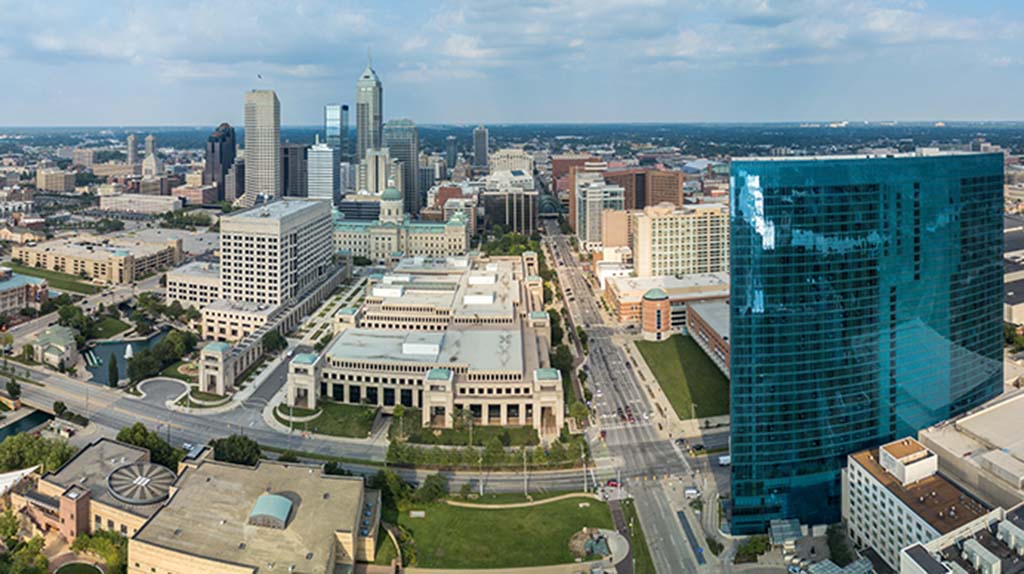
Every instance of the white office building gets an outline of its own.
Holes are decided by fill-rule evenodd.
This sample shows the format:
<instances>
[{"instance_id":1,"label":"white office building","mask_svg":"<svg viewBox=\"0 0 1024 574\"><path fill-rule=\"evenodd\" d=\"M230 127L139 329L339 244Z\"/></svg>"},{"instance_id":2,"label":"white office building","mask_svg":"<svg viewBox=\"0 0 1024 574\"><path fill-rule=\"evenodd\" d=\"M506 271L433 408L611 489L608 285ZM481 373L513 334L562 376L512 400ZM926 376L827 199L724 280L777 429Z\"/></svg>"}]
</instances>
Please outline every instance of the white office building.
<instances>
[{"instance_id":1,"label":"white office building","mask_svg":"<svg viewBox=\"0 0 1024 574\"><path fill-rule=\"evenodd\" d=\"M318 136L315 145L308 149L307 162L308 183L307 198L311 199L328 200L332 205L340 201L341 193L339 167L339 150L320 141Z\"/></svg>"},{"instance_id":2,"label":"white office building","mask_svg":"<svg viewBox=\"0 0 1024 574\"><path fill-rule=\"evenodd\" d=\"M254 205L259 195L274 199L282 195L281 153L280 134L280 103L274 90L253 90L245 94L245 194L237 200L239 205L246 207Z\"/></svg>"},{"instance_id":3,"label":"white office building","mask_svg":"<svg viewBox=\"0 0 1024 574\"><path fill-rule=\"evenodd\" d=\"M603 231L602 214L604 210L624 210L625 192L624 187L606 183L601 172L578 172L575 178L576 223L575 227L581 250L594 251L602 248L602 235Z\"/></svg>"}]
</instances>

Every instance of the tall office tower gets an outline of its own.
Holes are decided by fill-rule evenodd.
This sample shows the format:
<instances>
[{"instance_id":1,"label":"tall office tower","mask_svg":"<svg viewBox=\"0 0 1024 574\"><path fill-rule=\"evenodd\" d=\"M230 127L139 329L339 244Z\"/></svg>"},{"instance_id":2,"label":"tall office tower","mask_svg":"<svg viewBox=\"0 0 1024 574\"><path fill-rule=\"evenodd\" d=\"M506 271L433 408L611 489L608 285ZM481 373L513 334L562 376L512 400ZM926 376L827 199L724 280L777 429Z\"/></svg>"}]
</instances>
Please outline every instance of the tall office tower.
<instances>
[{"instance_id":1,"label":"tall office tower","mask_svg":"<svg viewBox=\"0 0 1024 574\"><path fill-rule=\"evenodd\" d=\"M553 180L556 184L556 189L562 188L567 190L568 200L568 223L575 233L579 230L576 227L578 218L576 209L578 204L577 200L578 184L577 179L579 175L590 172L597 173L604 173L607 169L607 164L597 158L560 160L556 156L553 160L552 175ZM566 175L560 177L556 174L562 173L556 167L565 166ZM560 166L558 161L566 162Z\"/></svg>"},{"instance_id":2,"label":"tall office tower","mask_svg":"<svg viewBox=\"0 0 1024 574\"><path fill-rule=\"evenodd\" d=\"M641 211L631 211L626 214L632 220L623 222L630 239L636 277L665 276L676 276L729 271L729 213L726 205L712 203L691 205L680 207L664 204L646 207Z\"/></svg>"},{"instance_id":3,"label":"tall office tower","mask_svg":"<svg viewBox=\"0 0 1024 574\"><path fill-rule=\"evenodd\" d=\"M127 147L126 161L128 165L134 165L138 164L138 151L137 138L135 134L129 134L126 139Z\"/></svg>"},{"instance_id":4,"label":"tall office tower","mask_svg":"<svg viewBox=\"0 0 1024 574\"><path fill-rule=\"evenodd\" d=\"M488 166L488 137L489 139L488 129L484 126L480 125L475 128L473 132L473 168L483 168Z\"/></svg>"},{"instance_id":5,"label":"tall office tower","mask_svg":"<svg viewBox=\"0 0 1024 574\"><path fill-rule=\"evenodd\" d=\"M281 144L280 139L280 104L275 92L271 90L250 90L245 97L245 149L246 169L245 194L237 200L243 208L254 205L259 196L274 198L282 196Z\"/></svg>"},{"instance_id":6,"label":"tall office tower","mask_svg":"<svg viewBox=\"0 0 1024 574\"><path fill-rule=\"evenodd\" d=\"M244 195L245 187L245 162L243 157L237 157L228 171L225 178L224 195L223 200L233 202Z\"/></svg>"},{"instance_id":7,"label":"tall office tower","mask_svg":"<svg viewBox=\"0 0 1024 574\"><path fill-rule=\"evenodd\" d=\"M449 170L454 169L458 158L457 147L457 138L453 134L446 137L446 154L445 159Z\"/></svg>"},{"instance_id":8,"label":"tall office tower","mask_svg":"<svg viewBox=\"0 0 1024 574\"><path fill-rule=\"evenodd\" d=\"M388 148L367 150L365 158L361 161L359 166L356 186L359 191L365 191L376 196L382 194L389 186L393 186L397 189L401 187L402 179L402 165L391 157Z\"/></svg>"},{"instance_id":9,"label":"tall office tower","mask_svg":"<svg viewBox=\"0 0 1024 574\"><path fill-rule=\"evenodd\" d=\"M234 128L225 122L219 125L208 138L206 146L205 162L202 181L204 185L216 185L219 200L225 199L224 193L225 189L225 181L227 174L235 160L237 143Z\"/></svg>"},{"instance_id":10,"label":"tall office tower","mask_svg":"<svg viewBox=\"0 0 1024 574\"><path fill-rule=\"evenodd\" d=\"M624 189L620 186L609 184L603 178L599 171L577 173L576 180L577 187L575 196L576 206L574 213L577 219L575 229L582 249L589 251L599 249L602 245L602 214L604 210L624 210Z\"/></svg>"},{"instance_id":11,"label":"tall office tower","mask_svg":"<svg viewBox=\"0 0 1024 574\"><path fill-rule=\"evenodd\" d=\"M155 155L156 151L156 143L154 134L150 134L145 137L144 144L145 154L148 158L148 156Z\"/></svg>"},{"instance_id":12,"label":"tall office tower","mask_svg":"<svg viewBox=\"0 0 1024 574\"><path fill-rule=\"evenodd\" d=\"M731 391L732 533L765 532L771 519L795 518L810 524L834 523L840 518L841 474L847 455L905 436L981 404L1002 392L1002 229L1003 157L998 154L930 154L761 159L735 159L731 165Z\"/></svg>"},{"instance_id":13,"label":"tall office tower","mask_svg":"<svg viewBox=\"0 0 1024 574\"><path fill-rule=\"evenodd\" d=\"M341 196L339 170L339 150L319 140L317 135L317 141L308 151L308 190L307 197L311 199L320 199L330 201L332 205L340 201Z\"/></svg>"},{"instance_id":14,"label":"tall office tower","mask_svg":"<svg viewBox=\"0 0 1024 574\"><path fill-rule=\"evenodd\" d=\"M320 281L330 272L333 247L331 206L327 202L298 199L284 199L223 216L220 220L221 251L220 270L223 299L277 306L291 300L310 286Z\"/></svg>"},{"instance_id":15,"label":"tall office tower","mask_svg":"<svg viewBox=\"0 0 1024 574\"><path fill-rule=\"evenodd\" d=\"M649 206L655 206L667 202L680 207L684 205L684 174L680 171L644 168L629 168L606 171L604 178L608 181L624 187L626 197L625 201L627 210L640 209Z\"/></svg>"},{"instance_id":16,"label":"tall office tower","mask_svg":"<svg viewBox=\"0 0 1024 574\"><path fill-rule=\"evenodd\" d=\"M393 158L401 163L402 177L401 187L396 186L403 194L404 211L413 215L417 215L422 205L419 193L419 177L418 168L419 162L418 129L413 121L406 119L390 120L384 127L383 137L385 146Z\"/></svg>"},{"instance_id":17,"label":"tall office tower","mask_svg":"<svg viewBox=\"0 0 1024 574\"><path fill-rule=\"evenodd\" d=\"M291 197L306 197L308 186L307 156L309 145L286 142L281 145L281 170L282 178L281 189L284 196Z\"/></svg>"},{"instance_id":18,"label":"tall office tower","mask_svg":"<svg viewBox=\"0 0 1024 574\"><path fill-rule=\"evenodd\" d=\"M369 62L357 82L356 107L357 134L356 159L361 160L366 156L366 150L380 148L382 144L382 125L383 121L382 104L382 85L379 78Z\"/></svg>"},{"instance_id":19,"label":"tall office tower","mask_svg":"<svg viewBox=\"0 0 1024 574\"><path fill-rule=\"evenodd\" d=\"M324 107L324 127L325 143L338 151L339 162L348 160L348 106L339 104L329 104Z\"/></svg>"}]
</instances>

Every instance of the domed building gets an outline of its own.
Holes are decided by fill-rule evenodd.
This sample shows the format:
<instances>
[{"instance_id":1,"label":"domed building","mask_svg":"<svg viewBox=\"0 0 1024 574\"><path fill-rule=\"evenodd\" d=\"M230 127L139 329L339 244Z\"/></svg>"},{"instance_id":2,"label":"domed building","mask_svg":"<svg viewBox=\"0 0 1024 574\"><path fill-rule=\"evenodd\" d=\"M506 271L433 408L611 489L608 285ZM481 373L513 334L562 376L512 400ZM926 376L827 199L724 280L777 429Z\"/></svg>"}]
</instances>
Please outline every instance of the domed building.
<instances>
[{"instance_id":1,"label":"domed building","mask_svg":"<svg viewBox=\"0 0 1024 574\"><path fill-rule=\"evenodd\" d=\"M377 221L334 219L334 245L337 250L348 250L356 257L366 257L378 263L387 263L401 257L418 256L443 257L465 255L469 249L470 227L463 213L456 212L445 222L413 221L403 210L403 196L396 187L390 185L379 197L380 211Z\"/></svg>"},{"instance_id":2,"label":"domed building","mask_svg":"<svg viewBox=\"0 0 1024 574\"><path fill-rule=\"evenodd\" d=\"M671 302L667 293L659 288L652 288L643 295L641 305L641 329L644 340L659 341L671 336L672 327L671 316Z\"/></svg>"}]
</instances>

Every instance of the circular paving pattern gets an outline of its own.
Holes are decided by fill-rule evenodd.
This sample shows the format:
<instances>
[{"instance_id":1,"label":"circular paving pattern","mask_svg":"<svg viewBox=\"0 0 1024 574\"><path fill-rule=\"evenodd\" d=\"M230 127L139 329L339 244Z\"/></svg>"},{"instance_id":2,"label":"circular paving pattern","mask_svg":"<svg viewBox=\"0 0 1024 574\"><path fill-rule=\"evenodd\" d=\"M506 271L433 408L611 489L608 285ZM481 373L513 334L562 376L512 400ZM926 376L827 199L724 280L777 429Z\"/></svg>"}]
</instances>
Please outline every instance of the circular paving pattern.
<instances>
[{"instance_id":1,"label":"circular paving pattern","mask_svg":"<svg viewBox=\"0 0 1024 574\"><path fill-rule=\"evenodd\" d=\"M161 465L147 462L140 462L123 465L111 472L107 479L108 490L114 497L122 502L133 505L144 505L157 503L167 499L170 486L174 483L176 476L171 470Z\"/></svg>"}]
</instances>

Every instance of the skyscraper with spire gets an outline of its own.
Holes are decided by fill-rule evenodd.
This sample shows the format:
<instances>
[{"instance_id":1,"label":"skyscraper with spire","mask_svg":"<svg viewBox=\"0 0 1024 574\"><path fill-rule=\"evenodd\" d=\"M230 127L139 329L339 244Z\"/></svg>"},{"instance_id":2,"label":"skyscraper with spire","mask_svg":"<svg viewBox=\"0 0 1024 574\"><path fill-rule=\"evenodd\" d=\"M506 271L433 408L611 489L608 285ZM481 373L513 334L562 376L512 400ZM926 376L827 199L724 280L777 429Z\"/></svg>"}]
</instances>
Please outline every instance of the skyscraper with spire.
<instances>
[{"instance_id":1,"label":"skyscraper with spire","mask_svg":"<svg viewBox=\"0 0 1024 574\"><path fill-rule=\"evenodd\" d=\"M356 160L362 160L365 156L366 150L382 147L382 127L383 122L382 103L382 86L381 81L372 67L372 61L368 58L368 62L357 83L356 106L357 137L356 154Z\"/></svg>"}]
</instances>

